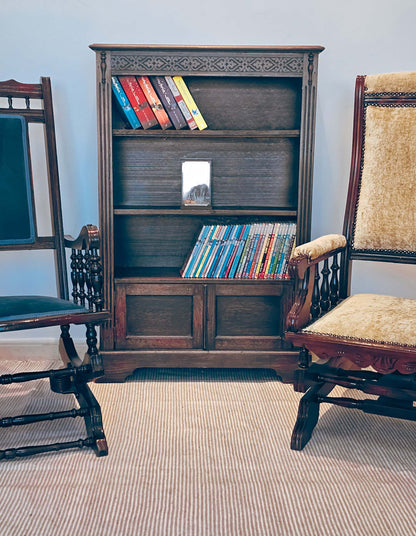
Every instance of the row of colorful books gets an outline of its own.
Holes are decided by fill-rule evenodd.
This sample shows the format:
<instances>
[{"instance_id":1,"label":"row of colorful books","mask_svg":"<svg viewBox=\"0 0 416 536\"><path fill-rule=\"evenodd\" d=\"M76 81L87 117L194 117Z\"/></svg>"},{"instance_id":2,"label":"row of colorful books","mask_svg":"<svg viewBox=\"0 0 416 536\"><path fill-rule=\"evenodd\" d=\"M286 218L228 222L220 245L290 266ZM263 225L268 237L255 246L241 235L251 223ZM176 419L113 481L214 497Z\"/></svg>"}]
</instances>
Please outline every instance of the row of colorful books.
<instances>
[{"instance_id":1,"label":"row of colorful books","mask_svg":"<svg viewBox=\"0 0 416 536\"><path fill-rule=\"evenodd\" d=\"M140 76L125 75L121 76L112 76L112 87L113 93L124 117L133 129L144 128L142 129L157 128L167 129L171 128L180 129L186 128L204 130L207 125L183 77L179 76Z\"/></svg>"},{"instance_id":2,"label":"row of colorful books","mask_svg":"<svg viewBox=\"0 0 416 536\"><path fill-rule=\"evenodd\" d=\"M253 223L227 225L204 225L191 253L181 273L183 278L217 278L240 279L283 279L288 278L287 271L289 259L295 244L296 224L289 222Z\"/></svg>"}]
</instances>

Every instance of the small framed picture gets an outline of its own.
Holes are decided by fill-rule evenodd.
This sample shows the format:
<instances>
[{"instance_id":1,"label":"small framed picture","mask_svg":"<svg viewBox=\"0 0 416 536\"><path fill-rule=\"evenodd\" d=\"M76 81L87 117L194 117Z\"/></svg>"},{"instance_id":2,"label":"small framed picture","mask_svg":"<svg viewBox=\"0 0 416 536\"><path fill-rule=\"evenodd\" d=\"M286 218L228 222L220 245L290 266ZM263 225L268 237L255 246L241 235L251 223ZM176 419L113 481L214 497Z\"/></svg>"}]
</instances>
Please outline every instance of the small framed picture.
<instances>
[{"instance_id":1,"label":"small framed picture","mask_svg":"<svg viewBox=\"0 0 416 536\"><path fill-rule=\"evenodd\" d=\"M186 207L207 207L211 206L211 160L198 160L182 160L182 205Z\"/></svg>"}]
</instances>

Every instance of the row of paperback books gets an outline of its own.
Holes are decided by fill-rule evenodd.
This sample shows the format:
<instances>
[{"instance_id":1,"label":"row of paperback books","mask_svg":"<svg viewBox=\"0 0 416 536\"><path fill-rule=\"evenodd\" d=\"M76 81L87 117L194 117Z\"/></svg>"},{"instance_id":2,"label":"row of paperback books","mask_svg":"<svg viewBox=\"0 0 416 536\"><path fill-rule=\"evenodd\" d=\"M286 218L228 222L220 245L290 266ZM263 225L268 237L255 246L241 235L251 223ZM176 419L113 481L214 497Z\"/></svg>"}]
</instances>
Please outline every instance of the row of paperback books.
<instances>
[{"instance_id":1,"label":"row of paperback books","mask_svg":"<svg viewBox=\"0 0 416 536\"><path fill-rule=\"evenodd\" d=\"M207 125L184 80L181 76L138 76L125 75L121 76L112 76L112 87L113 93L124 117L133 129L163 128L163 130L171 128L180 129L186 128L204 130Z\"/></svg>"},{"instance_id":2,"label":"row of paperback books","mask_svg":"<svg viewBox=\"0 0 416 536\"><path fill-rule=\"evenodd\" d=\"M203 227L192 251L181 273L183 278L217 278L240 279L288 279L287 271L289 259L295 244L296 224L289 222L275 222L273 223L254 223L227 225L207 225Z\"/></svg>"}]
</instances>

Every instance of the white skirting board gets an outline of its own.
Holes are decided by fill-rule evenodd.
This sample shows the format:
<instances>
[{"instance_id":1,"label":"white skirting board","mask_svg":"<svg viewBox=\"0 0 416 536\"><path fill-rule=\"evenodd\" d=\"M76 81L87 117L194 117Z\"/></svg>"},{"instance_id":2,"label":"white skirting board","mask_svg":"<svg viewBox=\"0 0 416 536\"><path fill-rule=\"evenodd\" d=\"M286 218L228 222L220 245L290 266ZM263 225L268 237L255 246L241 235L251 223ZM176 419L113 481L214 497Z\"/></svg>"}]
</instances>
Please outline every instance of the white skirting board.
<instances>
[{"instance_id":1,"label":"white skirting board","mask_svg":"<svg viewBox=\"0 0 416 536\"><path fill-rule=\"evenodd\" d=\"M28 360L35 360L39 361L46 360L56 360L60 358L59 347L59 338L49 339L27 339L0 341L0 360L17 360L21 361ZM82 360L87 348L85 342L81 340L79 341L74 340L74 342L79 356Z\"/></svg>"}]
</instances>

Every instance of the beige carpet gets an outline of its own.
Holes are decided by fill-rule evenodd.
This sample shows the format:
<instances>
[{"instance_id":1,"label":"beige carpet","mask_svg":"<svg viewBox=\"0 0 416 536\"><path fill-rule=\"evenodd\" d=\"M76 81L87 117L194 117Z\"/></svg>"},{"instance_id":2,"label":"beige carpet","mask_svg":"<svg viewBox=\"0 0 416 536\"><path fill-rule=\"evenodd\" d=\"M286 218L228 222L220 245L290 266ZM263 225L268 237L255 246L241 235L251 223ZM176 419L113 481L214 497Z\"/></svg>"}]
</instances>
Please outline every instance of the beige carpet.
<instances>
[{"instance_id":1,"label":"beige carpet","mask_svg":"<svg viewBox=\"0 0 416 536\"><path fill-rule=\"evenodd\" d=\"M95 384L92 389L101 402L110 455L97 459L91 450L75 450L1 462L0 534L10 536L119 535L148 536L292 536L382 536L387 535L416 536L416 423L365 415L357 411L327 405L310 444L301 452L290 451L289 444L299 397L290 386L279 383L272 372L259 370L151 370L139 371L134 381L123 384ZM19 396L31 391L31 409L45 411L43 381L12 386L21 401L9 403L9 387L1 387L0 398L3 415L25 411L25 401ZM30 444L52 434L58 422L52 422L8 430L1 430L0 449L30 433ZM23 370L22 363L9 362L9 370ZM68 402L61 395L52 409L60 408ZM67 422L77 437L78 419Z\"/></svg>"}]
</instances>

